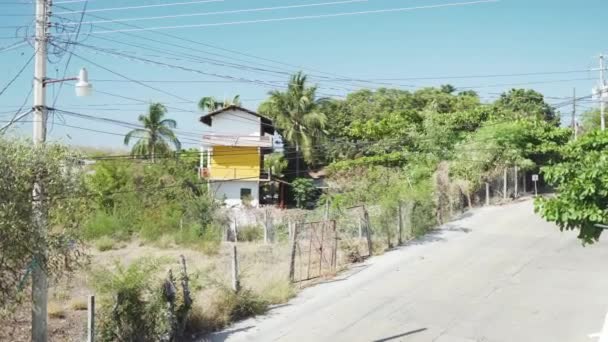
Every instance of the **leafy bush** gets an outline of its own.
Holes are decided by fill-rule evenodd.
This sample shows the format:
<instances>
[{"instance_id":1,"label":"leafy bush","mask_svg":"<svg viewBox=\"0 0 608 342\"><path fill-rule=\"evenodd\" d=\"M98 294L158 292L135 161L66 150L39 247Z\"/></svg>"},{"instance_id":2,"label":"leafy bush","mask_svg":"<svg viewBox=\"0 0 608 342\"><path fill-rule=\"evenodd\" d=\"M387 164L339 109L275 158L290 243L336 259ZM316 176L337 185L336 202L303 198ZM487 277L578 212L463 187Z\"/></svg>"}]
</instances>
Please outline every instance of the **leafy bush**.
<instances>
[{"instance_id":1,"label":"leafy bush","mask_svg":"<svg viewBox=\"0 0 608 342\"><path fill-rule=\"evenodd\" d=\"M87 240L96 239L103 237L113 237L119 239L126 239L130 234L129 227L127 222L114 214L110 214L104 211L96 211L89 219L84 227L83 234L83 238Z\"/></svg>"},{"instance_id":2,"label":"leafy bush","mask_svg":"<svg viewBox=\"0 0 608 342\"><path fill-rule=\"evenodd\" d=\"M268 303L262 299L249 289L245 289L236 293L228 288L222 288L216 302L219 309L219 316L224 318L226 322L236 321L253 316L262 314L266 312Z\"/></svg>"},{"instance_id":3,"label":"leafy bush","mask_svg":"<svg viewBox=\"0 0 608 342\"><path fill-rule=\"evenodd\" d=\"M261 240L263 237L264 228L259 225L248 225L238 228L237 237L238 241L247 242L252 242Z\"/></svg>"},{"instance_id":4,"label":"leafy bush","mask_svg":"<svg viewBox=\"0 0 608 342\"><path fill-rule=\"evenodd\" d=\"M94 242L95 247L101 252L107 251L113 249L116 243L117 242L113 239L107 236L102 236Z\"/></svg>"},{"instance_id":5,"label":"leafy bush","mask_svg":"<svg viewBox=\"0 0 608 342\"><path fill-rule=\"evenodd\" d=\"M312 180L305 178L298 178L293 181L291 188L294 194L297 204L298 208L303 208L307 206L309 201L313 199L316 189Z\"/></svg>"},{"instance_id":6,"label":"leafy bush","mask_svg":"<svg viewBox=\"0 0 608 342\"><path fill-rule=\"evenodd\" d=\"M161 339L158 332L167 326L162 319L160 310L161 304L160 291L156 288L157 282L154 277L160 266L156 260L147 259L138 261L125 268L117 262L115 271L103 269L93 273L93 282L98 292L102 297L102 306L99 327L100 341L153 341Z\"/></svg>"}]
</instances>

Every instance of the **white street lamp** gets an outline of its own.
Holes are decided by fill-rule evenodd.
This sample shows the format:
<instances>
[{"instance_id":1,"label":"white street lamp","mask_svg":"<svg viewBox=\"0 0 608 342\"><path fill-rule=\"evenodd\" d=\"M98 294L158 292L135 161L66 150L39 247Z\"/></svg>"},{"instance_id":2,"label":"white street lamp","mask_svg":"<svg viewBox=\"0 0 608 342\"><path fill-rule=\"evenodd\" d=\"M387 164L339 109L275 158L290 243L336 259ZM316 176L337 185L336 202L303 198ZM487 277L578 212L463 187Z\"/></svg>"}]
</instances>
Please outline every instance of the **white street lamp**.
<instances>
[{"instance_id":1,"label":"white street lamp","mask_svg":"<svg viewBox=\"0 0 608 342\"><path fill-rule=\"evenodd\" d=\"M90 82L89 84L88 77L88 73L86 69L87 68L82 68L79 73L78 81L75 86L75 88L76 96L80 97L89 96L92 94L92 86Z\"/></svg>"},{"instance_id":2,"label":"white street lamp","mask_svg":"<svg viewBox=\"0 0 608 342\"><path fill-rule=\"evenodd\" d=\"M90 96L92 93L92 85L88 79L88 72L86 68L82 68L79 73L79 76L70 78L62 79L45 79L43 83L45 85L54 83L58 83L68 81L78 81L75 85L75 90L76 96L81 97Z\"/></svg>"}]
</instances>

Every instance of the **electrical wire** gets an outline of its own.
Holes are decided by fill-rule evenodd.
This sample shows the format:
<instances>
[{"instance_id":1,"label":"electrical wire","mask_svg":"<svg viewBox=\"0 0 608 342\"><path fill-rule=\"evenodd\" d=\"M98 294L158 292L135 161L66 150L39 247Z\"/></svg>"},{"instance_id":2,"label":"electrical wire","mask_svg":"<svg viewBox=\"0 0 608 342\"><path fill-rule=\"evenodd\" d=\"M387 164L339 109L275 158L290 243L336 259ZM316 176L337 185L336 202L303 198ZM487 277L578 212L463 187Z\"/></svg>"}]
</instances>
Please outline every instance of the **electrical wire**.
<instances>
[{"instance_id":1,"label":"electrical wire","mask_svg":"<svg viewBox=\"0 0 608 342\"><path fill-rule=\"evenodd\" d=\"M142 21L151 20L170 19L190 17L195 17L228 14L258 12L279 10L301 8L316 7L337 5L367 2L369 0L346 0L342 1L337 1L306 4L289 5L255 8L231 10L204 12L181 14L157 16L145 17L125 18L110 20L97 20L84 22L84 24L115 23L121 22Z\"/></svg>"},{"instance_id":2,"label":"electrical wire","mask_svg":"<svg viewBox=\"0 0 608 342\"><path fill-rule=\"evenodd\" d=\"M99 34L108 34L120 32L154 31L159 30L189 28L214 27L232 25L238 25L258 23L279 22L288 21L314 19L337 17L370 14L411 11L425 9L430 9L461 6L467 6L479 4L500 2L500 0L480 0L476 1L443 4L386 9L351 12L344 12L328 14L311 15L277 18L249 20L215 23L211 23L184 25L159 26L155 27L148 27L140 29L124 29L93 31L91 33L92 35Z\"/></svg>"},{"instance_id":3,"label":"electrical wire","mask_svg":"<svg viewBox=\"0 0 608 342\"><path fill-rule=\"evenodd\" d=\"M89 13L99 12L116 11L120 11L127 10L152 8L180 6L201 4L204 3L222 2L225 0L196 0L198 1L182 2L177 2L156 4L135 6L118 7L110 8L105 8L89 10ZM55 14L76 14L83 13L80 11L67 11L65 12L59 12Z\"/></svg>"},{"instance_id":4,"label":"electrical wire","mask_svg":"<svg viewBox=\"0 0 608 342\"><path fill-rule=\"evenodd\" d=\"M24 71L30 64L34 58L36 54L35 52L17 73L5 86L5 87L0 90L0 96L4 94L9 87L15 82L17 78L22 75Z\"/></svg>"}]
</instances>

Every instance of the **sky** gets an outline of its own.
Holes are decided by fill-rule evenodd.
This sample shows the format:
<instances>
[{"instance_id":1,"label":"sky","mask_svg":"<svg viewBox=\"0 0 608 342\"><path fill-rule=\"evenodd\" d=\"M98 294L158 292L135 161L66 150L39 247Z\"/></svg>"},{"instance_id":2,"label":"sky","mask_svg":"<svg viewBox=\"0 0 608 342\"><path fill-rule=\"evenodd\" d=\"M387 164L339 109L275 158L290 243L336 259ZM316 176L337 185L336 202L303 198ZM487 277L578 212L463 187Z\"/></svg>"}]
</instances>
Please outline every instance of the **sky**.
<instances>
[{"instance_id":1,"label":"sky","mask_svg":"<svg viewBox=\"0 0 608 342\"><path fill-rule=\"evenodd\" d=\"M392 87L408 90L450 83L460 89L471 88L479 93L484 101L492 101L501 93L512 88L530 88L542 92L550 104L568 104L575 88L577 96L587 96L599 80L598 55L608 52L608 42L602 37L608 0L503 0L495 2L477 2L462 0L115 0L55 0L51 22L61 27L51 31L56 45L49 57L48 78L74 77L82 66L87 68L95 91L91 97L76 98L72 83L48 86L47 105L70 113L49 117L49 140L75 145L124 150L123 135L131 129L98 118L134 123L152 101L167 104L169 117L178 120L178 135L186 147L195 147L204 129L196 103L202 97L230 98L239 94L245 107L255 110L270 90L284 87L290 74L302 69L319 88L319 95L340 98L352 91L363 88ZM31 106L32 63L33 47L27 43L4 50L32 33L34 7L30 0L0 0L0 127L24 104L26 112ZM22 123L13 126L9 134L31 138L31 117L25 117ZM572 105L559 108L565 120L570 120ZM592 101L579 101L579 113L595 105ZM82 17L83 24L78 34L74 31ZM86 4L86 15L80 14Z\"/></svg>"}]
</instances>

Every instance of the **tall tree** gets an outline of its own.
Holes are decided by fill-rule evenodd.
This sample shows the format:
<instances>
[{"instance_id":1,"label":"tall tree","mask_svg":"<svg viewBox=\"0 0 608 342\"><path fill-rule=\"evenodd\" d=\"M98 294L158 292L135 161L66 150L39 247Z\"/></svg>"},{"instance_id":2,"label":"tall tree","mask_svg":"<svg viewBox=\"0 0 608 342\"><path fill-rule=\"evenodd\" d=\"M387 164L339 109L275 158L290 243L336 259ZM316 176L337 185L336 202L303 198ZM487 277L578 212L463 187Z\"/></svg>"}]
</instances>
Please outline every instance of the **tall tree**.
<instances>
[{"instance_id":1,"label":"tall tree","mask_svg":"<svg viewBox=\"0 0 608 342\"><path fill-rule=\"evenodd\" d=\"M313 161L313 151L316 143L320 141L325 135L326 115L320 111L320 105L328 99L323 98L316 98L317 86L307 86L307 76L300 72L291 76L286 92L275 90L269 93L270 97L266 102L261 105L259 111L273 119L276 127L287 142L296 148L296 177L299 177L299 161L301 152L305 161L309 163Z\"/></svg>"},{"instance_id":2,"label":"tall tree","mask_svg":"<svg viewBox=\"0 0 608 342\"><path fill-rule=\"evenodd\" d=\"M224 101L220 101L215 98L210 96L201 98L198 104L199 109L204 112L206 111L211 112L233 105L241 106L240 95L236 95L230 100L225 98Z\"/></svg>"},{"instance_id":3,"label":"tall tree","mask_svg":"<svg viewBox=\"0 0 608 342\"><path fill-rule=\"evenodd\" d=\"M159 103L154 103L149 106L148 114L138 116L138 121L143 124L143 128L134 129L127 134L124 139L124 144L128 146L132 138L136 138L140 140L133 146L131 154L135 156L148 156L154 163L156 154L166 154L171 150L170 145L171 143L177 151L181 149L181 144L173 131L177 126L176 120L170 119L163 119L167 112L166 107Z\"/></svg>"}]
</instances>

